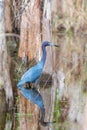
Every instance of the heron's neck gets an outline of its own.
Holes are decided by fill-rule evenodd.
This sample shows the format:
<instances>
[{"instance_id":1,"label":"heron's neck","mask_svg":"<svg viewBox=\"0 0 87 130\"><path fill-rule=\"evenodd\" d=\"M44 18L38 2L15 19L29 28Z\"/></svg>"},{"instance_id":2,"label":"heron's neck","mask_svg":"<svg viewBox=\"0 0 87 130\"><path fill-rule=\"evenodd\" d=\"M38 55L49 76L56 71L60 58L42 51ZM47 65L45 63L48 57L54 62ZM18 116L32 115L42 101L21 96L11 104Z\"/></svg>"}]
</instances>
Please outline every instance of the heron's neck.
<instances>
[{"instance_id":1,"label":"heron's neck","mask_svg":"<svg viewBox=\"0 0 87 130\"><path fill-rule=\"evenodd\" d=\"M43 55L41 59L41 60L43 63L44 66L46 59L46 55L47 55L45 46L42 45L42 49Z\"/></svg>"}]
</instances>

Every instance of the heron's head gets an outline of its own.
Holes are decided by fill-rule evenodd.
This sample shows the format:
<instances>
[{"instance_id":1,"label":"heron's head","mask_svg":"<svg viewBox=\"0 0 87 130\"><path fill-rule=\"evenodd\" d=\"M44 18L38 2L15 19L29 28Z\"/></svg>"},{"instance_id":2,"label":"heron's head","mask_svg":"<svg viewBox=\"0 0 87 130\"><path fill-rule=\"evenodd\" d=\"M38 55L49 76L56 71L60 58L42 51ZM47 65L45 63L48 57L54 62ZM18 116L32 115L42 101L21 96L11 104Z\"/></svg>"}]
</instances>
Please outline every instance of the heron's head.
<instances>
[{"instance_id":1,"label":"heron's head","mask_svg":"<svg viewBox=\"0 0 87 130\"><path fill-rule=\"evenodd\" d=\"M59 45L52 43L48 41L44 41L42 45L46 47L47 46L52 46L59 47Z\"/></svg>"}]
</instances>

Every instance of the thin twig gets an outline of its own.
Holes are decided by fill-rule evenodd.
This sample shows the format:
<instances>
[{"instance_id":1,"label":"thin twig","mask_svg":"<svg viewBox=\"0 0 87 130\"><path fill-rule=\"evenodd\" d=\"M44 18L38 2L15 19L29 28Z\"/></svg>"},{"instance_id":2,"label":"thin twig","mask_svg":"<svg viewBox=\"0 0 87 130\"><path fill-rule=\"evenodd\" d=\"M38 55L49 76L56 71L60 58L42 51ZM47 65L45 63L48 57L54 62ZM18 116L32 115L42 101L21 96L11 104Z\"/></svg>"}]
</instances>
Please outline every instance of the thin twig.
<instances>
[{"instance_id":1,"label":"thin twig","mask_svg":"<svg viewBox=\"0 0 87 130\"><path fill-rule=\"evenodd\" d=\"M0 37L4 36L9 37L9 36L14 37L16 37L20 39L20 35L13 33L2 33L1 35L0 33Z\"/></svg>"}]
</instances>

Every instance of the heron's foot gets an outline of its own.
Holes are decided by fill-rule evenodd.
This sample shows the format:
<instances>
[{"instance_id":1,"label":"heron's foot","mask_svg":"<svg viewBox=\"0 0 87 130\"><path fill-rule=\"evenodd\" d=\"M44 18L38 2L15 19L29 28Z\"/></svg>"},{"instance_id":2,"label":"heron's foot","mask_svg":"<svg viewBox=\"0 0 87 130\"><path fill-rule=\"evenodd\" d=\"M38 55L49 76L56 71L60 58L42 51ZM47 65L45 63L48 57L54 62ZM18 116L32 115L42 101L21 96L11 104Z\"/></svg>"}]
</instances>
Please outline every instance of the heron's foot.
<instances>
[{"instance_id":1,"label":"heron's foot","mask_svg":"<svg viewBox=\"0 0 87 130\"><path fill-rule=\"evenodd\" d=\"M30 83L30 87L32 88L36 87L34 85L34 83Z\"/></svg>"},{"instance_id":2,"label":"heron's foot","mask_svg":"<svg viewBox=\"0 0 87 130\"><path fill-rule=\"evenodd\" d=\"M26 88L31 88L31 89L35 88L35 87L34 83L26 83Z\"/></svg>"},{"instance_id":3,"label":"heron's foot","mask_svg":"<svg viewBox=\"0 0 87 130\"><path fill-rule=\"evenodd\" d=\"M39 86L35 86L35 88L40 94L40 90Z\"/></svg>"},{"instance_id":4,"label":"heron's foot","mask_svg":"<svg viewBox=\"0 0 87 130\"><path fill-rule=\"evenodd\" d=\"M38 86L37 88L36 86L31 89L33 89L39 92L40 94L40 90Z\"/></svg>"},{"instance_id":5,"label":"heron's foot","mask_svg":"<svg viewBox=\"0 0 87 130\"><path fill-rule=\"evenodd\" d=\"M27 88L36 89L40 94L40 90L38 85L33 83L29 83Z\"/></svg>"}]
</instances>

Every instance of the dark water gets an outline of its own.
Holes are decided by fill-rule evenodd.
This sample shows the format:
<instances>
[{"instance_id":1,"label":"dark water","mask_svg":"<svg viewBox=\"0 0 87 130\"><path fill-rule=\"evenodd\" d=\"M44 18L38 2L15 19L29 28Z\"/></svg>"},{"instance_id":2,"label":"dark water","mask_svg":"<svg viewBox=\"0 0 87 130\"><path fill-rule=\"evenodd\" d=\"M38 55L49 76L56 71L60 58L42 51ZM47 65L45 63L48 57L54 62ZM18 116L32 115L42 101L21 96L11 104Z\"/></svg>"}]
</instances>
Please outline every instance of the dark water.
<instances>
[{"instance_id":1,"label":"dark water","mask_svg":"<svg viewBox=\"0 0 87 130\"><path fill-rule=\"evenodd\" d=\"M62 102L59 106L59 102L55 102L54 104L54 99L52 103L51 99L53 98L53 90L55 94L55 91L56 91L55 84L55 79L52 87L48 87L40 90L43 97L44 102L46 110L46 120L50 120L48 119L53 116L51 114L52 109L52 105L54 107L55 103L57 105L54 111L56 111L56 114L53 115L55 115L54 118L55 119L57 123L53 125L48 128L41 127L41 130L81 130L81 125L79 121L71 120L65 116L66 117L62 119L61 116L59 120L59 118L58 111L60 106L62 106L61 110L61 112L64 106L64 109L66 104L64 101L64 103ZM76 44L76 46L75 50L76 52L79 47L80 49L79 45L84 45L84 49L87 41L87 38L82 36L83 37L76 37L68 36L61 38L58 37L57 34L55 34L53 39L54 43L57 43L61 45L61 52L62 52L60 56L60 62L59 67L61 68L55 68L59 65L56 64L59 62L58 59L59 54L58 50L54 50L57 52L55 54L56 60L54 64L54 66L55 70L60 69L64 67L61 63L61 61L66 65L71 59L68 58L70 57L65 57L68 55L64 55L68 53L64 50L67 46L69 49L70 45L74 46L72 45ZM31 114L23 113L22 114L18 113L15 107L14 107L12 111L13 112L6 112L0 113L0 130L20 130L20 120L23 118L27 118L25 119L32 123L32 116ZM83 57L84 59L85 64L86 62L86 58L83 53L83 55L81 55L81 51L79 48L79 53L82 59ZM72 93L74 93L73 88L71 88ZM79 107L79 111L81 111L82 108ZM87 52L85 49L85 54L86 56ZM83 95L81 95L82 99L84 98ZM71 49L70 47L71 51L73 51L72 47ZM42 86L48 86L46 84ZM57 83L57 86L59 86L59 83ZM80 119L82 118L77 117ZM84 66L83 70L85 68ZM67 70L66 70L67 72L69 71ZM71 102L73 102L72 99ZM80 100L79 103L80 105ZM56 100L58 100L57 98ZM67 44L68 43L70 44ZM87 46L86 47L87 49ZM55 90L54 89L55 87ZM73 97L72 98L73 100ZM77 104L78 106L78 103ZM76 108L77 110L77 107Z\"/></svg>"}]
</instances>

